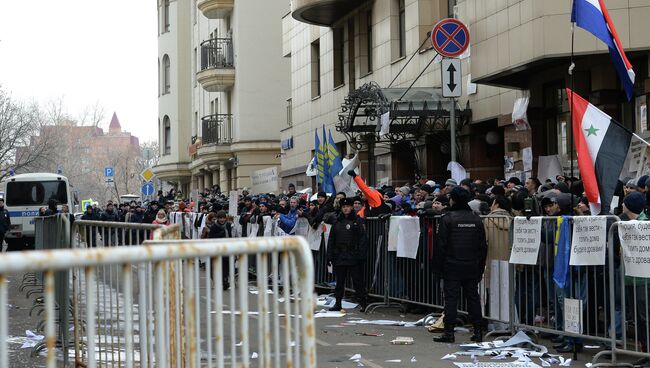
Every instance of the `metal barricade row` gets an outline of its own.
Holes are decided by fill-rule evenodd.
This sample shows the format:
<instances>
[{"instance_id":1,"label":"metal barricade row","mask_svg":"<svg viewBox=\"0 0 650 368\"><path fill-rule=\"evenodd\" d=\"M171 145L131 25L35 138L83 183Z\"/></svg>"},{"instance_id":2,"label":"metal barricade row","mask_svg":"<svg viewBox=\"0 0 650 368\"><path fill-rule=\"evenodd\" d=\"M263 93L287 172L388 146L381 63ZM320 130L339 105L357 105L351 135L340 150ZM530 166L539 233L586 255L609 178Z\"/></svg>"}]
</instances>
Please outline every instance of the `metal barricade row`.
<instances>
[{"instance_id":1,"label":"metal barricade row","mask_svg":"<svg viewBox=\"0 0 650 368\"><path fill-rule=\"evenodd\" d=\"M27 252L20 254L8 254L0 258L0 335L0 366L10 366L6 339L9 314L7 310L7 275L26 272L45 272L45 287L47 361L48 367L55 367L59 352L56 346L56 319L54 315L54 271L83 273L81 286L85 292L81 320L85 321L83 329L76 332L80 337L76 347L81 351L79 364L87 362L88 367L104 366L181 367L222 367L228 363L249 368L252 358L265 366L315 367L315 332L313 316L313 264L308 245L300 237L274 237L261 239L231 239L192 241L170 240L156 240L137 247L118 247ZM98 294L96 278L101 268L113 265L120 267L119 292L115 291L113 303L122 304L122 312L113 315L112 327L102 325L106 317ZM235 263L244 271L250 257L256 257L259 266L257 280L258 296L250 296L248 272L235 273ZM138 289L152 295L154 314L143 323L138 308L126 308L141 298ZM198 267L199 259L208 261L205 274ZM143 280L136 267L147 271ZM231 288L224 292L224 282L231 282ZM102 333L108 333L112 339L99 338ZM176 283L168 276L173 273L178 277ZM174 290L169 289L170 281L179 288ZM108 351L108 342L112 342L114 350ZM264 292L268 287L276 297ZM223 279L224 272L230 276L230 280ZM177 267L172 272L171 263ZM169 229L169 235L177 230ZM253 358L253 351L259 358Z\"/></svg>"}]
</instances>

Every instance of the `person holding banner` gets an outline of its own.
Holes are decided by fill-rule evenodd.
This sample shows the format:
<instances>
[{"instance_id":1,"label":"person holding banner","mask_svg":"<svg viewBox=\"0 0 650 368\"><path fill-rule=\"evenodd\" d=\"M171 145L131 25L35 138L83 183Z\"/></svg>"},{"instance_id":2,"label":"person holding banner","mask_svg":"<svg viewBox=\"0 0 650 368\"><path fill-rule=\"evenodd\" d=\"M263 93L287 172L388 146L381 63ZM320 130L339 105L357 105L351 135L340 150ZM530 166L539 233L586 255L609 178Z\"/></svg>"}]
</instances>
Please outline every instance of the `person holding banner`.
<instances>
[{"instance_id":1,"label":"person holding banner","mask_svg":"<svg viewBox=\"0 0 650 368\"><path fill-rule=\"evenodd\" d=\"M450 211L442 217L438 235L438 247L440 252L444 285L444 330L443 334L434 338L433 342L451 343L455 342L454 331L461 288L466 299L470 319L474 327L474 333L470 340L481 343L485 328L478 290L478 286L483 276L485 268L488 247L482 220L478 215L474 214L468 204L472 197L471 193L458 185L450 190Z\"/></svg>"}]
</instances>

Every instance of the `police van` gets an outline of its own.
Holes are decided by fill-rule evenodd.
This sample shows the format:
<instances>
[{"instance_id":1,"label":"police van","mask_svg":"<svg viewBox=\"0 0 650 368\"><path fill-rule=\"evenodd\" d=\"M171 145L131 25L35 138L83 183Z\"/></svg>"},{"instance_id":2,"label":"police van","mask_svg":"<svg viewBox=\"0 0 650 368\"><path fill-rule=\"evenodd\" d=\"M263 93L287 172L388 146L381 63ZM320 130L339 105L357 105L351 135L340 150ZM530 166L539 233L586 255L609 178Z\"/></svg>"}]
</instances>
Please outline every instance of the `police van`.
<instances>
[{"instance_id":1,"label":"police van","mask_svg":"<svg viewBox=\"0 0 650 368\"><path fill-rule=\"evenodd\" d=\"M46 173L29 173L7 177L0 185L0 190L4 190L5 207L10 213L11 227L5 238L8 245L8 250L19 250L27 248L33 249L35 237L35 219L39 214L39 208L47 207L49 199L56 199L59 212L65 203L72 211L75 204L68 179L60 174Z\"/></svg>"}]
</instances>

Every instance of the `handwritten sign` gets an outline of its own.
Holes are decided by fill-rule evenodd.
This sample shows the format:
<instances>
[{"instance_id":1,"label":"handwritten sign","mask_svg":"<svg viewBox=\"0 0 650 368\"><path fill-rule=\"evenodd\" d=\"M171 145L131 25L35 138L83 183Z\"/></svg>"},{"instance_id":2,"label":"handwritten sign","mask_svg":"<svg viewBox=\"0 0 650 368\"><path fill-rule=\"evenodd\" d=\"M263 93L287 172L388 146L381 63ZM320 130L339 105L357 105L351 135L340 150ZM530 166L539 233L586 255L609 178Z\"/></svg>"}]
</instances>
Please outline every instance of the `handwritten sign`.
<instances>
[{"instance_id":1,"label":"handwritten sign","mask_svg":"<svg viewBox=\"0 0 650 368\"><path fill-rule=\"evenodd\" d=\"M625 274L628 276L650 278L650 222L646 221L627 221L618 223L619 237L621 244L625 269Z\"/></svg>"},{"instance_id":2,"label":"handwritten sign","mask_svg":"<svg viewBox=\"0 0 650 368\"><path fill-rule=\"evenodd\" d=\"M514 221L513 240L513 245L510 258L509 263L514 264L536 265L541 241L541 231L542 217L533 217L529 220L525 217L516 217Z\"/></svg>"},{"instance_id":3,"label":"handwritten sign","mask_svg":"<svg viewBox=\"0 0 650 368\"><path fill-rule=\"evenodd\" d=\"M582 334L582 300L576 299L564 298L564 327L565 331L578 334Z\"/></svg>"},{"instance_id":4,"label":"handwritten sign","mask_svg":"<svg viewBox=\"0 0 650 368\"><path fill-rule=\"evenodd\" d=\"M573 218L574 223L571 247L570 261L570 265L576 266L597 265L604 265L606 256L607 220L605 216L579 216Z\"/></svg>"},{"instance_id":5,"label":"handwritten sign","mask_svg":"<svg viewBox=\"0 0 650 368\"><path fill-rule=\"evenodd\" d=\"M277 191L279 187L278 176L278 167L271 167L264 169L255 171L250 175L252 185L251 190L253 194L268 193Z\"/></svg>"}]
</instances>

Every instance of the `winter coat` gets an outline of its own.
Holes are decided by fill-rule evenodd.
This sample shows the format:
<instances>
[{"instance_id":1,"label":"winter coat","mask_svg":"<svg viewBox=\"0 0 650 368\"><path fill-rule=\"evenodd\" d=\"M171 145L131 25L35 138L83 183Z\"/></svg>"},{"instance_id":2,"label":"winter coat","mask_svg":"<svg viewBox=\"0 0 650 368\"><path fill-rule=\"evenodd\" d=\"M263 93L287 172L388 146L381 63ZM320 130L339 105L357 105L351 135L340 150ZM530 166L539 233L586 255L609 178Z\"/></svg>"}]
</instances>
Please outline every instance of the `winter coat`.
<instances>
[{"instance_id":1,"label":"winter coat","mask_svg":"<svg viewBox=\"0 0 650 368\"><path fill-rule=\"evenodd\" d=\"M119 215L116 210L109 211L107 210L102 213L101 217L101 221L114 222L119 222L120 220Z\"/></svg>"},{"instance_id":2,"label":"winter coat","mask_svg":"<svg viewBox=\"0 0 650 368\"><path fill-rule=\"evenodd\" d=\"M282 230L287 234L291 234L296 224L297 219L298 215L297 209L290 209L287 214L281 214L279 218L279 225Z\"/></svg>"},{"instance_id":3,"label":"winter coat","mask_svg":"<svg viewBox=\"0 0 650 368\"><path fill-rule=\"evenodd\" d=\"M217 222L215 222L210 228L208 235L208 238L213 239L228 238L232 237L232 224L229 222L227 222L222 225Z\"/></svg>"},{"instance_id":4,"label":"winter coat","mask_svg":"<svg viewBox=\"0 0 650 368\"><path fill-rule=\"evenodd\" d=\"M438 244L441 261L443 279L456 280L480 280L484 272L488 249L484 226L480 217L473 213L468 205L454 205L446 215L442 216L438 236Z\"/></svg>"},{"instance_id":5,"label":"winter coat","mask_svg":"<svg viewBox=\"0 0 650 368\"><path fill-rule=\"evenodd\" d=\"M336 221L333 225L330 234L327 247L327 260L335 266L349 266L360 265L367 257L367 245L368 241L366 229L362 219L353 212L346 216L342 213L338 216Z\"/></svg>"},{"instance_id":6,"label":"winter coat","mask_svg":"<svg viewBox=\"0 0 650 368\"><path fill-rule=\"evenodd\" d=\"M512 217L509 212L503 209L497 209L485 217L483 221L485 229L488 249L487 254L487 259L484 277L486 285L490 286L490 280L491 262L496 260L499 261L508 261L510 250L510 226L512 221Z\"/></svg>"},{"instance_id":7,"label":"winter coat","mask_svg":"<svg viewBox=\"0 0 650 368\"><path fill-rule=\"evenodd\" d=\"M10 215L8 211L5 207L1 207L3 208L0 208L0 235L4 235L6 232L10 230L11 224Z\"/></svg>"}]
</instances>

